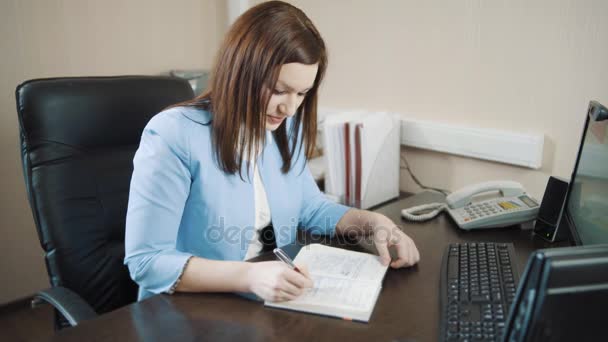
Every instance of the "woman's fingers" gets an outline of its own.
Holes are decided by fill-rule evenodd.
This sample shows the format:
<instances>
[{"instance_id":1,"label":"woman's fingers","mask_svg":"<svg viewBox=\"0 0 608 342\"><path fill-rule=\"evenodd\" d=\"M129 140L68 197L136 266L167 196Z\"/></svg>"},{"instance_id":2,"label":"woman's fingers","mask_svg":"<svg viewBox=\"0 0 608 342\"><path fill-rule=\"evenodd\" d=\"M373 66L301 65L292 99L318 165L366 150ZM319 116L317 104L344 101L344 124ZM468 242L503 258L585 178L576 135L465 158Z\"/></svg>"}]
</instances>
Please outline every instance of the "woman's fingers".
<instances>
[{"instance_id":1,"label":"woman's fingers","mask_svg":"<svg viewBox=\"0 0 608 342\"><path fill-rule=\"evenodd\" d=\"M297 267L302 273L306 278L312 279L311 277L307 266L303 264L296 264Z\"/></svg>"},{"instance_id":2,"label":"woman's fingers","mask_svg":"<svg viewBox=\"0 0 608 342\"><path fill-rule=\"evenodd\" d=\"M379 229L374 232L374 244L377 250L383 265L387 265L390 263L391 259L388 248L388 240L389 236L388 232L383 229Z\"/></svg>"},{"instance_id":3,"label":"woman's fingers","mask_svg":"<svg viewBox=\"0 0 608 342\"><path fill-rule=\"evenodd\" d=\"M420 260L420 255L419 251L414 242L410 237L409 241L410 240L411 249L413 256L413 264L415 264L419 262Z\"/></svg>"},{"instance_id":4,"label":"woman's fingers","mask_svg":"<svg viewBox=\"0 0 608 342\"><path fill-rule=\"evenodd\" d=\"M270 300L274 302L279 302L291 300L295 299L298 296L295 296L289 293L282 290L277 290L270 296Z\"/></svg>"},{"instance_id":5,"label":"woman's fingers","mask_svg":"<svg viewBox=\"0 0 608 342\"><path fill-rule=\"evenodd\" d=\"M404 267L405 266L410 265L410 261L412 257L410 253L411 252L407 246L406 247L407 242L403 241L395 245L395 247L397 250L398 258L391 263L391 267L396 268Z\"/></svg>"},{"instance_id":6,"label":"woman's fingers","mask_svg":"<svg viewBox=\"0 0 608 342\"><path fill-rule=\"evenodd\" d=\"M283 276L275 293L277 300L291 300L301 295L305 289L313 286L312 280L310 278L307 267L304 265L298 265L297 267L302 273L296 271L288 268L284 270Z\"/></svg>"},{"instance_id":7,"label":"woman's fingers","mask_svg":"<svg viewBox=\"0 0 608 342\"><path fill-rule=\"evenodd\" d=\"M296 297L302 294L302 293L304 289L296 286L290 282L285 279L283 282L281 282L279 291L283 292L285 295L290 296Z\"/></svg>"},{"instance_id":8,"label":"woman's fingers","mask_svg":"<svg viewBox=\"0 0 608 342\"><path fill-rule=\"evenodd\" d=\"M291 283L295 286L299 288L309 288L313 286L313 283L311 279L305 273L301 273L291 269L287 269L285 273L284 274L286 280Z\"/></svg>"},{"instance_id":9,"label":"woman's fingers","mask_svg":"<svg viewBox=\"0 0 608 342\"><path fill-rule=\"evenodd\" d=\"M396 237L393 245L397 250L398 258L391 263L391 267L396 268L407 266L411 266L417 263L420 259L418 251L412 239L400 231L395 233Z\"/></svg>"}]
</instances>

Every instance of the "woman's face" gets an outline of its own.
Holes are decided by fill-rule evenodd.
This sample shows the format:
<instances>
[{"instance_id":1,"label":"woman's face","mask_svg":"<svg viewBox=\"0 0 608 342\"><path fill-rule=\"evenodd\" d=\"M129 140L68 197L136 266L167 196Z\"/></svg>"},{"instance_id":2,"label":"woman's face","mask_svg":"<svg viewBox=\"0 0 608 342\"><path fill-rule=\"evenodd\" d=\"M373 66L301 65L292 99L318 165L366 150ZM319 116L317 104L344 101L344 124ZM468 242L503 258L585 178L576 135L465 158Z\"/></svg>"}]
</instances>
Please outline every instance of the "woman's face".
<instances>
[{"instance_id":1,"label":"woman's face","mask_svg":"<svg viewBox=\"0 0 608 342\"><path fill-rule=\"evenodd\" d=\"M278 79L274 89L271 89L272 93L266 112L266 129L272 131L278 128L286 118L294 115L297 109L301 104L308 91L313 87L318 69L318 63L309 65L298 63L288 63L281 66Z\"/></svg>"}]
</instances>

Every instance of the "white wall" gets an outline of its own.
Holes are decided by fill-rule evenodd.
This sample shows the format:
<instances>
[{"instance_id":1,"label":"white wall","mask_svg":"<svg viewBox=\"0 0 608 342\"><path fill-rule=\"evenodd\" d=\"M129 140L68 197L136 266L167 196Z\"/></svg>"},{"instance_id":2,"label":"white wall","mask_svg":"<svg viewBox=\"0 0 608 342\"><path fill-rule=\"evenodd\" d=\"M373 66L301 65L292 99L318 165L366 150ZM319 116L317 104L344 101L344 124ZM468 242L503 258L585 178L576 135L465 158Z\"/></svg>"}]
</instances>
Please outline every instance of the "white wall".
<instances>
[{"instance_id":1,"label":"white wall","mask_svg":"<svg viewBox=\"0 0 608 342\"><path fill-rule=\"evenodd\" d=\"M14 95L15 87L24 80L43 77L134 74L157 74L172 69L209 68L222 36L226 29L226 7L223 0L103 0L2 0L0 4L0 49L2 56L0 66L0 140L0 234L2 241L2 256L0 260L0 304L32 294L37 290L49 286L41 250L26 196L20 164L18 129Z\"/></svg>"},{"instance_id":2,"label":"white wall","mask_svg":"<svg viewBox=\"0 0 608 342\"><path fill-rule=\"evenodd\" d=\"M321 98L321 106L336 108L363 108L371 110L385 110L408 114L411 118L483 128L545 134L544 160L541 170L535 170L414 149L405 149L404 153L418 178L426 185L454 190L471 183L490 179L512 179L522 182L532 194L541 197L549 175L569 177L573 166L588 100L595 99L608 104L608 1L524 0L411 1L403 0L295 0L290 2L304 10L318 27L329 48L330 63ZM401 190L415 192L419 190L406 173L402 171Z\"/></svg>"}]
</instances>

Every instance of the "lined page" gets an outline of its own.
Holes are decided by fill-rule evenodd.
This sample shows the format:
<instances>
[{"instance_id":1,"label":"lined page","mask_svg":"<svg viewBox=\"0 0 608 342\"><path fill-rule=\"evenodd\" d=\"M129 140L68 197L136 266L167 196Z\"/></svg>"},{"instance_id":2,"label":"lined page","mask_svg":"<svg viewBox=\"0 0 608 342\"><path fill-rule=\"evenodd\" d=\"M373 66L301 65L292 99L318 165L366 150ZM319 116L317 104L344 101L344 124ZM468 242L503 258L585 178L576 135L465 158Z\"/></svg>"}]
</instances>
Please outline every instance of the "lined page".
<instances>
[{"instance_id":1,"label":"lined page","mask_svg":"<svg viewBox=\"0 0 608 342\"><path fill-rule=\"evenodd\" d=\"M370 254L345 250L318 244L313 244L302 247L295 260L296 264L304 264L308 267L313 283L313 288L306 289L302 295L291 301L279 302L264 302L267 306L321 314L342 318L347 317L351 319L368 322L380 292L382 279L388 268L382 265L378 256Z\"/></svg>"},{"instance_id":2,"label":"lined page","mask_svg":"<svg viewBox=\"0 0 608 342\"><path fill-rule=\"evenodd\" d=\"M375 255L364 253L344 250L325 246L318 244L311 244L313 245L304 246L297 255L295 262L299 264L305 264L308 268L311 275L316 276L338 278L353 281L369 281L377 283L381 281L388 267L381 264L379 257Z\"/></svg>"},{"instance_id":3,"label":"lined page","mask_svg":"<svg viewBox=\"0 0 608 342\"><path fill-rule=\"evenodd\" d=\"M379 287L369 284L354 284L351 280L337 278L318 276L313 276L314 283L314 287L305 291L304 294L289 303L296 304L300 303L304 304L324 306L339 307L351 310L364 311L369 310L373 307L376 293Z\"/></svg>"}]
</instances>

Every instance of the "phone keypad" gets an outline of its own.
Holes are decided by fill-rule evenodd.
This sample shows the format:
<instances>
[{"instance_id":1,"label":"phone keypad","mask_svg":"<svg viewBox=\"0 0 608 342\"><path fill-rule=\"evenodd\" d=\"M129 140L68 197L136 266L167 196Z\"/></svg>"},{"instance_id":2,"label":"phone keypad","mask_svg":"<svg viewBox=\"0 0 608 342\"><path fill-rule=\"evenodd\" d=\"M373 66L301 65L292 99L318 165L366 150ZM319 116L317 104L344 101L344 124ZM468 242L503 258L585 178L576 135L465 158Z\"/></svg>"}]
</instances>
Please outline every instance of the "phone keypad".
<instances>
[{"instance_id":1,"label":"phone keypad","mask_svg":"<svg viewBox=\"0 0 608 342\"><path fill-rule=\"evenodd\" d=\"M468 216L469 220L465 219L467 221L476 219L481 218L503 212L504 210L500 207L493 203L485 202L480 203L472 204L464 207L464 210Z\"/></svg>"},{"instance_id":2,"label":"phone keypad","mask_svg":"<svg viewBox=\"0 0 608 342\"><path fill-rule=\"evenodd\" d=\"M532 220L538 211L538 207L532 208L518 197L501 197L487 200L470 203L462 207L448 209L448 212L460 227L465 230L481 228L504 227L511 225L511 221L517 223Z\"/></svg>"}]
</instances>

